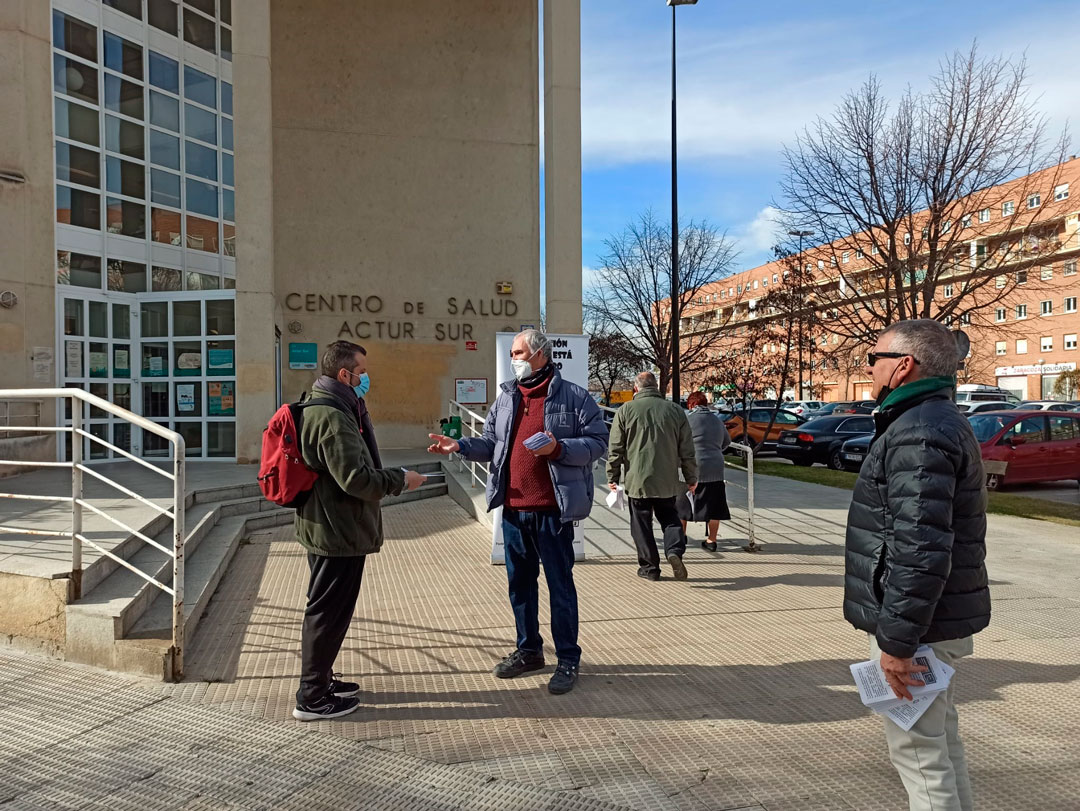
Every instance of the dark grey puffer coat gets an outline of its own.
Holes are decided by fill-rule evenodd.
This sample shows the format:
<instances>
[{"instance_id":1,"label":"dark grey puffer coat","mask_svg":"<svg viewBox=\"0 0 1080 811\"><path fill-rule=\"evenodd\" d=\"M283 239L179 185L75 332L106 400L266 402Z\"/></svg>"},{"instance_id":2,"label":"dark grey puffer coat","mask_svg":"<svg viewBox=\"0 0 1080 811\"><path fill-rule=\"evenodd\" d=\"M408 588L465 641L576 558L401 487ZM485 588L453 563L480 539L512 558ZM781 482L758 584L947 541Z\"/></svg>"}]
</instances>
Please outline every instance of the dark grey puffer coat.
<instances>
[{"instance_id":1,"label":"dark grey puffer coat","mask_svg":"<svg viewBox=\"0 0 1080 811\"><path fill-rule=\"evenodd\" d=\"M985 563L986 502L985 481L979 446L969 424L953 403L950 388L920 394L890 406L875 415L877 431L855 486L846 535L844 617L858 629L875 634L880 649L897 657L911 657L920 644L962 638L986 628L990 619L990 599Z\"/></svg>"}]
</instances>

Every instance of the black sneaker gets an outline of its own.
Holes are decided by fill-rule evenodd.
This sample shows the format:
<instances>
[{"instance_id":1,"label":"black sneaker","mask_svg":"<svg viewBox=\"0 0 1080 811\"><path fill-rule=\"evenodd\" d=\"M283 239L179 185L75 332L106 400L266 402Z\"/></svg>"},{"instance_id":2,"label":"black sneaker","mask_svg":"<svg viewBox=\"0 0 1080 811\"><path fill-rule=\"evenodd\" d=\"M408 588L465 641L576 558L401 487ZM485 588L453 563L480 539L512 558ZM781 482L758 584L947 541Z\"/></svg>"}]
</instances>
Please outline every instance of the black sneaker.
<instances>
[{"instance_id":1,"label":"black sneaker","mask_svg":"<svg viewBox=\"0 0 1080 811\"><path fill-rule=\"evenodd\" d=\"M645 579L655 582L660 580L660 575L659 571L654 571L644 568L638 568L638 576Z\"/></svg>"},{"instance_id":2,"label":"black sneaker","mask_svg":"<svg viewBox=\"0 0 1080 811\"><path fill-rule=\"evenodd\" d=\"M549 682L548 690L551 694L560 695L570 692L573 688L578 678L579 672L579 666L576 664L571 664L563 662L559 662L553 675Z\"/></svg>"},{"instance_id":3,"label":"black sneaker","mask_svg":"<svg viewBox=\"0 0 1080 811\"><path fill-rule=\"evenodd\" d=\"M335 696L341 698L347 698L357 696L360 692L360 684L353 682L339 680L340 673L331 673L330 689L330 693Z\"/></svg>"},{"instance_id":4,"label":"black sneaker","mask_svg":"<svg viewBox=\"0 0 1080 811\"><path fill-rule=\"evenodd\" d=\"M347 715L357 710L359 706L358 699L350 697L345 698L328 694L322 698L309 704L298 704L293 711L293 717L300 721L308 721L329 719Z\"/></svg>"},{"instance_id":5,"label":"black sneaker","mask_svg":"<svg viewBox=\"0 0 1080 811\"><path fill-rule=\"evenodd\" d=\"M668 561L672 568L673 572L673 576L675 580L686 580L688 575L686 568L680 555L671 554L667 556Z\"/></svg>"},{"instance_id":6,"label":"black sneaker","mask_svg":"<svg viewBox=\"0 0 1080 811\"><path fill-rule=\"evenodd\" d=\"M542 653L534 654L517 649L496 665L493 671L494 675L499 678L513 678L529 672L541 669L546 665Z\"/></svg>"}]
</instances>

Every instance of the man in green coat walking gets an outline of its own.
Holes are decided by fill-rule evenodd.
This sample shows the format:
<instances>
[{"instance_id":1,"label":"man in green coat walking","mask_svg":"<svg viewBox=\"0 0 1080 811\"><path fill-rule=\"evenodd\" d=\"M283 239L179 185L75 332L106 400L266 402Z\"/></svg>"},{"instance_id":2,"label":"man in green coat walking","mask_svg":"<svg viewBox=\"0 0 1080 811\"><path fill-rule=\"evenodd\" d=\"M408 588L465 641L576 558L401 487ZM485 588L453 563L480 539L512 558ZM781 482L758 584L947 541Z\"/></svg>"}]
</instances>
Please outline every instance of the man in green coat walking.
<instances>
[{"instance_id":1,"label":"man in green coat walking","mask_svg":"<svg viewBox=\"0 0 1080 811\"><path fill-rule=\"evenodd\" d=\"M345 341L335 341L325 350L321 365L322 374L312 387L310 404L303 409L299 446L305 465L320 474L310 494L296 512L295 527L299 542L307 549L310 578L302 629L302 666L294 718L305 722L349 714L358 708L359 684L337 680L332 669L354 612L367 555L379 552L383 541L380 499L419 487L426 478L417 472L376 467L362 428L359 391L365 389L367 362L364 347Z\"/></svg>"},{"instance_id":2,"label":"man in green coat walking","mask_svg":"<svg viewBox=\"0 0 1080 811\"><path fill-rule=\"evenodd\" d=\"M664 398L658 388L656 377L650 371L637 375L633 400L620 407L615 415L610 434L607 473L610 488L614 490L622 483L630 504L631 533L638 551L639 563L638 576L653 581L660 580L660 561L652 524L654 513L663 530L665 555L677 580L686 580L687 572L682 559L687 542L676 508L676 497L687 491L694 493L697 481L697 470L692 431L685 410L679 405ZM681 469L683 481L678 478Z\"/></svg>"}]
</instances>

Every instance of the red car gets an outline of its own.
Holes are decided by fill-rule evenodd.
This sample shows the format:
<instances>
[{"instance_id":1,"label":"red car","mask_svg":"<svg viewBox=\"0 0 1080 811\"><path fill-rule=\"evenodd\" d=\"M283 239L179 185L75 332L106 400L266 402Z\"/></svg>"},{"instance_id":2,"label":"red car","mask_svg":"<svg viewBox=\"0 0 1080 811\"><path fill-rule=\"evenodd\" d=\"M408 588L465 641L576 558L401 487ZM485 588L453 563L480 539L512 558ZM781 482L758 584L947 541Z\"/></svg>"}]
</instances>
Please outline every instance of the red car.
<instances>
[{"instance_id":1,"label":"red car","mask_svg":"<svg viewBox=\"0 0 1080 811\"><path fill-rule=\"evenodd\" d=\"M968 419L980 444L984 462L1004 463L1004 471L996 470L1001 464L987 466L996 468L987 475L987 488L993 490L1002 485L1072 479L1080 479L1080 413L1008 410L986 412L970 415Z\"/></svg>"}]
</instances>

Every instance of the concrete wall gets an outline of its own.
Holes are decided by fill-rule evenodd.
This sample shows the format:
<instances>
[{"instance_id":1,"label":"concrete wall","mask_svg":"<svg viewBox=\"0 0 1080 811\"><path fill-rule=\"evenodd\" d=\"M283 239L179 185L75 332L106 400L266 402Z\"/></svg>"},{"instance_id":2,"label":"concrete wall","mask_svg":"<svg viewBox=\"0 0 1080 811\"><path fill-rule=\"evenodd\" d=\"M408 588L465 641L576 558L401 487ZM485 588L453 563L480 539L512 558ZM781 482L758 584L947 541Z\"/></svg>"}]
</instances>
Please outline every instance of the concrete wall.
<instances>
[{"instance_id":1,"label":"concrete wall","mask_svg":"<svg viewBox=\"0 0 1080 811\"><path fill-rule=\"evenodd\" d=\"M437 423L458 377L488 377L489 400L494 398L494 332L539 321L538 22L535 0L418 0L406 4L325 0L271 0L273 155L273 260L277 323L282 331L284 366L290 341L314 341L321 347L341 336L367 347L372 386L368 400L383 446L417 446ZM315 374L285 370L283 396L294 400ZM273 345L272 323L263 322L259 342ZM512 282L513 295L497 295L496 282ZM245 447L253 441L252 431L243 431ZM477 351L466 349L467 340L476 340Z\"/></svg>"},{"instance_id":2,"label":"concrete wall","mask_svg":"<svg viewBox=\"0 0 1080 811\"><path fill-rule=\"evenodd\" d=\"M14 308L0 307L0 388L54 385L55 359L48 379L34 379L31 363L34 348L55 346L55 284L53 164L52 160L51 23L49 3L42 0L2 0L0 6L0 171L25 176L25 184L0 180L0 293L11 291L19 298ZM44 419L51 421L51 408Z\"/></svg>"}]
</instances>

